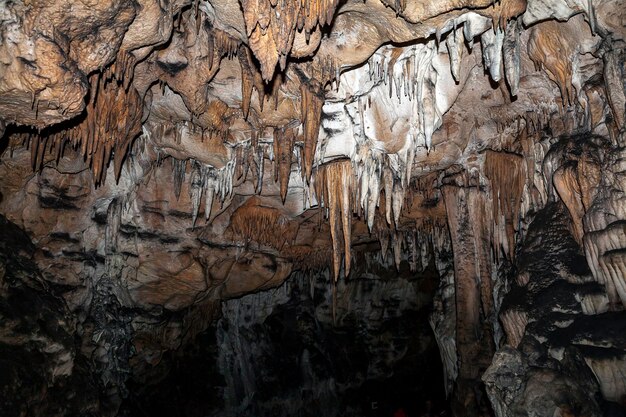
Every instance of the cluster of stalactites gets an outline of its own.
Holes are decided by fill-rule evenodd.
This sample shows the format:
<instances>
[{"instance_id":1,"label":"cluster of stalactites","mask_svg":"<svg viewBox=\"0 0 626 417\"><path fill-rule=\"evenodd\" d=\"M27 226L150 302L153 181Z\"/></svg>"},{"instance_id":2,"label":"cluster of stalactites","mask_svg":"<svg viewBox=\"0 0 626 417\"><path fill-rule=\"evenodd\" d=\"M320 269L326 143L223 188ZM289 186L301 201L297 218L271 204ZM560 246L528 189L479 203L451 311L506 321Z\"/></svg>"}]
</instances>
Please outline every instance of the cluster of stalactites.
<instances>
[{"instance_id":1,"label":"cluster of stalactites","mask_svg":"<svg viewBox=\"0 0 626 417\"><path fill-rule=\"evenodd\" d=\"M437 54L437 47L435 41L401 48L389 46L384 47L372 56L368 62L370 79L383 81L389 88L389 98L393 97L394 93L399 103L405 98L412 103L415 117L411 122L415 136L413 146L430 148L434 131L440 127L442 122L442 116L437 106L437 83L438 77L437 70L433 64L433 60ZM363 100L358 104L362 107L366 107L367 101ZM360 108L359 113L363 114L366 108Z\"/></svg>"},{"instance_id":2,"label":"cluster of stalactites","mask_svg":"<svg viewBox=\"0 0 626 417\"><path fill-rule=\"evenodd\" d=\"M331 22L339 0L241 0L250 47L260 63L262 76L265 81L270 81L273 77L276 66L279 62L281 69L285 68L287 59L291 51L297 31L304 32L308 43L311 33Z\"/></svg>"},{"instance_id":3,"label":"cluster of stalactites","mask_svg":"<svg viewBox=\"0 0 626 417\"><path fill-rule=\"evenodd\" d=\"M521 23L516 17L525 10L525 1L514 0L494 6L493 10L466 13L459 17L448 21L442 26L438 28L435 37L437 43L444 42L448 54L451 74L456 82L461 82L461 65L466 45L471 51L474 46L474 39L480 37L483 61L484 66L493 81L500 82L505 77L511 95L516 96L519 88L520 74L520 45Z\"/></svg>"},{"instance_id":4,"label":"cluster of stalactites","mask_svg":"<svg viewBox=\"0 0 626 417\"><path fill-rule=\"evenodd\" d=\"M443 235L447 235L448 228L445 215L437 211L436 207L441 198L440 192L438 188L438 172L416 178L399 194L396 186L397 198L402 198L402 218L397 217L393 222L384 219L383 213L388 213L388 205L387 198L383 199L379 208L372 233L376 236L381 246L381 253L383 262L387 262L387 253L391 250L396 269L400 269L403 253L407 254L409 266L412 272L423 271L429 263L433 248L440 248L446 243L441 241ZM394 216L400 205L396 202L396 207L392 209ZM388 194L386 188L383 194Z\"/></svg>"},{"instance_id":5,"label":"cluster of stalactites","mask_svg":"<svg viewBox=\"0 0 626 417\"><path fill-rule=\"evenodd\" d=\"M132 64L132 57L118 62L114 66L107 69L104 73L95 73L90 78L90 101L86 108L84 116L72 126L67 129L45 133L31 134L31 160L34 171L41 168L46 158L46 153L55 151L57 162L61 156L66 142L79 149L85 161L91 168L96 185L102 183L105 179L108 163L113 155L116 179L120 176L122 164L132 141L141 131L142 102L137 91L126 83L130 75L123 79L119 78Z\"/></svg>"},{"instance_id":6,"label":"cluster of stalactites","mask_svg":"<svg viewBox=\"0 0 626 417\"><path fill-rule=\"evenodd\" d=\"M298 222L292 221L276 208L262 205L258 197L254 196L249 199L233 213L230 222L230 229L236 237L245 240L246 244L252 241L269 246L281 251L287 243L291 243L295 240L298 229Z\"/></svg>"},{"instance_id":7,"label":"cluster of stalactites","mask_svg":"<svg viewBox=\"0 0 626 417\"><path fill-rule=\"evenodd\" d=\"M382 220L377 221L374 232L380 244L382 261L386 264L388 254L390 248L392 253L395 266L399 272L403 251L407 252L409 267L411 272L416 272L425 270L430 262L433 249L438 249L445 245L445 241L448 236L448 227L444 218L440 219L428 219L421 224L412 225L403 229L398 229L391 227Z\"/></svg>"},{"instance_id":8,"label":"cluster of stalactites","mask_svg":"<svg viewBox=\"0 0 626 417\"><path fill-rule=\"evenodd\" d=\"M231 159L223 168L218 169L209 165L201 163L195 160L189 161L172 159L173 164L174 191L177 199L180 195L182 184L185 180L187 171L187 166L190 165L191 170L189 180L189 194L192 204L192 224L195 225L204 198L204 207L205 220L209 221L211 214L213 204L217 197L222 205L226 199L232 196L233 184L233 179L235 171L235 161Z\"/></svg>"},{"instance_id":9,"label":"cluster of stalactites","mask_svg":"<svg viewBox=\"0 0 626 417\"><path fill-rule=\"evenodd\" d=\"M409 249L410 253L409 263L412 272L418 271L418 262L421 266L427 263L428 252L422 252L422 249L427 249L426 245L423 247L419 244L424 243L418 239L422 237L413 230L400 230L388 224L378 215L374 229L374 233L380 244L381 250L380 252L383 264L387 262L387 257L390 248L392 253L395 266L399 271L402 258L402 253L403 247Z\"/></svg>"},{"instance_id":10,"label":"cluster of stalactites","mask_svg":"<svg viewBox=\"0 0 626 417\"><path fill-rule=\"evenodd\" d=\"M515 234L518 228L522 195L526 182L526 164L522 156L516 154L501 152L490 151L486 152L484 167L484 172L491 186L493 228L492 233L492 244L495 252L494 256L496 260L502 258L502 248L509 259L513 259L515 248Z\"/></svg>"},{"instance_id":11,"label":"cluster of stalactites","mask_svg":"<svg viewBox=\"0 0 626 417\"><path fill-rule=\"evenodd\" d=\"M351 230L352 224L354 192L356 187L351 161L346 159L321 165L316 171L315 186L317 201L327 209L331 234L333 253L333 269L335 281L340 277L342 252L344 256L344 277L349 275L351 264ZM343 239L343 249L341 244Z\"/></svg>"}]
</instances>

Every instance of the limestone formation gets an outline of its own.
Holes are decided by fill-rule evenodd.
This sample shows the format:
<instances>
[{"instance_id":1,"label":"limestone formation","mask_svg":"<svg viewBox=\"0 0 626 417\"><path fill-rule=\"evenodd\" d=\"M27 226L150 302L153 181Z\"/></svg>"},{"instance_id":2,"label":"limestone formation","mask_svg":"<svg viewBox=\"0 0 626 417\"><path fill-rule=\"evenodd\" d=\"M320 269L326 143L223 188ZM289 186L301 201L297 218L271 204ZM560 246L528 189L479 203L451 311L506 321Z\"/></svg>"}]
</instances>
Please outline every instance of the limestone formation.
<instances>
[{"instance_id":1,"label":"limestone formation","mask_svg":"<svg viewBox=\"0 0 626 417\"><path fill-rule=\"evenodd\" d=\"M152 398L146 390L175 374L171 364L212 329L223 349L210 371L225 377L221 411L229 415L272 414L272 397L261 391L272 373L250 368L261 355L241 343L267 349L274 330L252 331L284 308L312 315L325 326L352 329L350 306L382 326L381 305L400 317L430 308L429 322L440 354L446 395L454 416L602 416L626 398L626 4L623 0L105 0L0 0L0 376L0 407L6 415L129 415L128 403ZM294 400L289 386L279 403L294 416L308 407L326 415L359 415L337 398L367 385L367 375L343 383L319 372L341 372L339 361L321 365L312 346L332 346L309 341L297 354L304 388L314 397ZM396 345L387 353L399 364L404 353ZM378 378L386 368L378 363L368 369ZM312 399L335 404L335 408L314 407ZM184 415L208 415L199 405ZM415 304L402 297L427 297ZM319 329L297 334L324 335Z\"/></svg>"}]
</instances>

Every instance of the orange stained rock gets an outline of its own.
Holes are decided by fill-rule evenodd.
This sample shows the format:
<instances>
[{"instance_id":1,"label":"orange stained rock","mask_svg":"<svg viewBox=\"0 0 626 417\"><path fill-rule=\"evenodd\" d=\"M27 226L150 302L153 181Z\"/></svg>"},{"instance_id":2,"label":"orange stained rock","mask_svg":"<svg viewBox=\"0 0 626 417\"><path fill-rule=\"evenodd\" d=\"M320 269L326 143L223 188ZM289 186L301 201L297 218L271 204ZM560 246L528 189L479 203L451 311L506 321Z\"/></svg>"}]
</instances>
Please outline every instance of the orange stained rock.
<instances>
[{"instance_id":1,"label":"orange stained rock","mask_svg":"<svg viewBox=\"0 0 626 417\"><path fill-rule=\"evenodd\" d=\"M273 207L263 205L258 197L254 196L249 199L232 214L229 227L235 236L243 239L247 242L253 241L262 244L271 246L281 251L285 245L294 241L298 231L298 223L291 220L279 210Z\"/></svg>"},{"instance_id":2,"label":"orange stained rock","mask_svg":"<svg viewBox=\"0 0 626 417\"><path fill-rule=\"evenodd\" d=\"M582 244L584 232L582 219L585 213L584 207L582 203L581 191L577 179L576 167L570 165L559 167L553 176L553 183L559 195L567 207L572 219L573 235L578 243Z\"/></svg>"},{"instance_id":3,"label":"orange stained rock","mask_svg":"<svg viewBox=\"0 0 626 417\"><path fill-rule=\"evenodd\" d=\"M300 88L301 96L301 119L304 131L303 168L303 172L306 182L310 180L313 163L318 139L321 120L321 113L324 100L323 95L318 87L314 85L308 85L303 83Z\"/></svg>"},{"instance_id":4,"label":"orange stained rock","mask_svg":"<svg viewBox=\"0 0 626 417\"><path fill-rule=\"evenodd\" d=\"M321 165L316 173L315 184L318 201L323 202L324 207L327 208L333 249L333 269L335 282L339 277L341 265L342 251L344 256L344 276L349 276L351 264L351 236L353 197L356 187L351 161L346 159ZM341 239L343 239L343 250L341 246Z\"/></svg>"},{"instance_id":5,"label":"orange stained rock","mask_svg":"<svg viewBox=\"0 0 626 417\"><path fill-rule=\"evenodd\" d=\"M278 62L283 70L285 68L287 58L291 51L297 31L305 33L307 41L311 41L310 35L316 32L319 27L330 24L339 0L241 0L245 23L250 47L261 65L261 72L264 80L268 82L272 79ZM316 37L312 39L318 42L322 37Z\"/></svg>"},{"instance_id":6,"label":"orange stained rock","mask_svg":"<svg viewBox=\"0 0 626 417\"><path fill-rule=\"evenodd\" d=\"M500 252L500 247L504 242L499 241L497 228L505 227L506 247L509 249L507 255L511 260L514 256L515 242L515 232L518 228L522 194L526 180L526 165L522 156L515 154L487 150L484 167L485 176L489 179L492 190L492 214L494 221L494 230L493 235L495 240L493 245L497 256Z\"/></svg>"},{"instance_id":7,"label":"orange stained rock","mask_svg":"<svg viewBox=\"0 0 626 417\"><path fill-rule=\"evenodd\" d=\"M292 128L276 128L274 131L274 137L273 142L275 163L274 181L278 180L280 184L280 191L282 202L284 203L287 195L289 180L291 172L291 167L293 151L295 136L296 134Z\"/></svg>"},{"instance_id":8,"label":"orange stained rock","mask_svg":"<svg viewBox=\"0 0 626 417\"><path fill-rule=\"evenodd\" d=\"M498 27L502 30L505 29L508 21L521 15L526 11L527 4L527 0L502 0L497 2L486 10L491 13L493 23L493 27Z\"/></svg>"},{"instance_id":9,"label":"orange stained rock","mask_svg":"<svg viewBox=\"0 0 626 417\"><path fill-rule=\"evenodd\" d=\"M574 104L575 94L574 87L572 84L572 59L575 52L577 36L570 30L568 26L560 24L555 21L547 21L534 26L531 31L528 43L528 52L529 56L534 63L537 69L544 69L552 81L556 83L560 89L562 102L564 107Z\"/></svg>"},{"instance_id":10,"label":"orange stained rock","mask_svg":"<svg viewBox=\"0 0 626 417\"><path fill-rule=\"evenodd\" d=\"M109 161L113 156L116 178L119 178L123 162L131 142L141 131L142 101L134 88L124 89L122 83L114 76L115 69L110 69L104 76L99 73L94 74L90 77L91 91L91 103L87 106L85 116L72 127L66 130L45 132L41 134L33 134L31 144L31 160L33 168L38 171L43 165L46 152L55 150L57 160L61 157L66 142L79 149L92 171L96 184L100 183L104 180Z\"/></svg>"}]
</instances>

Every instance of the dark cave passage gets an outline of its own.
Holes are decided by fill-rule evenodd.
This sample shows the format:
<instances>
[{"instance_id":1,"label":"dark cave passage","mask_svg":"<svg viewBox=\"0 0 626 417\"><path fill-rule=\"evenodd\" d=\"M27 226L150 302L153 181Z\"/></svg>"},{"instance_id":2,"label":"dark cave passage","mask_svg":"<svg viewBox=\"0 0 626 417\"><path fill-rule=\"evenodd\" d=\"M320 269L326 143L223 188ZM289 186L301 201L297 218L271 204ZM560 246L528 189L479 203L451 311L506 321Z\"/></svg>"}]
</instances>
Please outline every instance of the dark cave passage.
<instances>
[{"instance_id":1,"label":"dark cave passage","mask_svg":"<svg viewBox=\"0 0 626 417\"><path fill-rule=\"evenodd\" d=\"M361 266L351 278L338 284L335 322L332 316L332 294L328 273L315 275L296 273L280 287L225 302L220 320L187 345L163 358L160 374L145 382L134 381L129 384L130 395L123 405L121 415L182 417L209 416L391 416L402 407L409 416L421 416L428 400L434 405L433 410L446 410L443 371L439 351L428 320L436 287L439 279L432 265L421 274L410 273L404 261L398 273L393 266L373 272Z\"/></svg>"}]
</instances>

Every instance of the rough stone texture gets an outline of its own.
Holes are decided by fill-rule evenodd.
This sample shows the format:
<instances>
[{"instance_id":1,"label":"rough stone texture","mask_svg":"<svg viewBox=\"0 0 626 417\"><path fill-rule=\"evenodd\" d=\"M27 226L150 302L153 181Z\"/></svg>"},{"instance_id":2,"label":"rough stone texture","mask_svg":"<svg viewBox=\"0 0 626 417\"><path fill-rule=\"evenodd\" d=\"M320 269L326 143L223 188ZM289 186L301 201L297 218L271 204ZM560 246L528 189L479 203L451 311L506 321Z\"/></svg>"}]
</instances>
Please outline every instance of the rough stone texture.
<instances>
[{"instance_id":1,"label":"rough stone texture","mask_svg":"<svg viewBox=\"0 0 626 417\"><path fill-rule=\"evenodd\" d=\"M534 215L518 257L518 276L526 276L524 280L516 279L503 301L500 313L506 336L506 346L497 353L490 367L482 377L498 417L524 415L530 408L539 416L552 416L558 409L560 413L572 412L576 415L602 415L601 407L606 406L604 400L620 402L623 395L623 365L626 352L623 337L626 322L622 313L606 312L606 294L593 278L582 254L568 227L570 220L561 201L549 204ZM605 298L605 308L588 309L593 299Z\"/></svg>"},{"instance_id":2,"label":"rough stone texture","mask_svg":"<svg viewBox=\"0 0 626 417\"><path fill-rule=\"evenodd\" d=\"M233 415L334 415L359 416L371 414L371 403L377 401L380 413L392 413L391 407L403 406L414 413L428 399L441 401L442 387L437 348L427 321L427 314L433 287L432 275L416 279L411 277L405 262L399 277L387 277L384 270L365 273L358 266L349 282L339 282L336 291L336 302L325 280L301 275L292 278L276 290L229 301L223 305L223 317L218 323L217 338L220 348L218 363L226 383L224 394L227 409Z\"/></svg>"},{"instance_id":3,"label":"rough stone texture","mask_svg":"<svg viewBox=\"0 0 626 417\"><path fill-rule=\"evenodd\" d=\"M167 377L169 359L193 346L193 340L219 318L221 303L281 286L293 273L319 273L332 264L333 276L319 282L341 286L361 254L380 249L380 265L399 268L406 262L417 276L432 260L441 277L430 320L441 354L446 389L456 415L483 413L488 405L479 380L497 350L506 345L518 351L497 356L493 367L525 369L512 394L499 398L500 370L493 368L488 385L497 413L508 413L505 407L535 407L525 403L541 383L553 382L593 413L624 395L623 340L618 337L626 305L625 158L626 90L624 0L542 0L348 1L35 0L0 1L0 213L32 240L30 269L43 283L29 287L49 296L40 308L69 317L66 331L78 345L43 338L91 361L67 377L89 377L101 393L93 412L111 415L147 380ZM539 414L561 406L549 395L535 406ZM57 358L50 354L37 363L54 370ZM26 388L15 397L39 395Z\"/></svg>"},{"instance_id":4,"label":"rough stone texture","mask_svg":"<svg viewBox=\"0 0 626 417\"><path fill-rule=\"evenodd\" d=\"M98 382L89 370L88 357L82 354L77 336L77 321L59 295L59 289L50 286L43 278L32 258L35 247L27 236L14 224L8 221L4 216L0 216L0 276L2 283L0 290L0 373L0 406L5 416L40 415L59 416L98 415L100 408L98 401ZM79 394L76 387L82 387Z\"/></svg>"}]
</instances>

